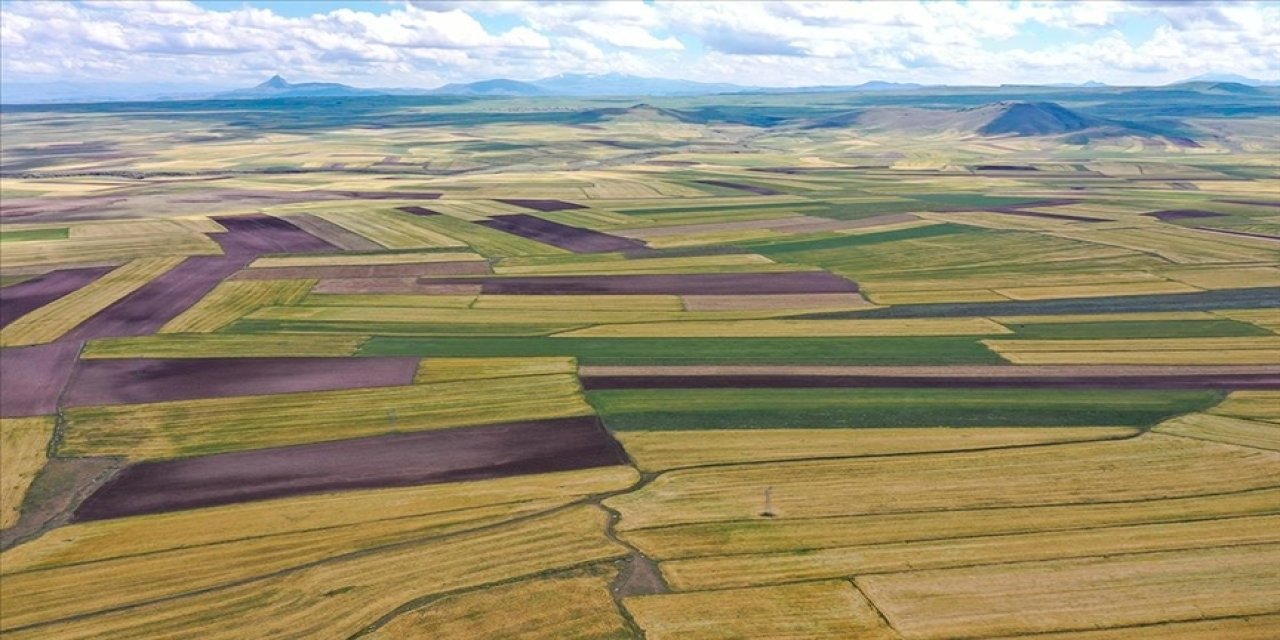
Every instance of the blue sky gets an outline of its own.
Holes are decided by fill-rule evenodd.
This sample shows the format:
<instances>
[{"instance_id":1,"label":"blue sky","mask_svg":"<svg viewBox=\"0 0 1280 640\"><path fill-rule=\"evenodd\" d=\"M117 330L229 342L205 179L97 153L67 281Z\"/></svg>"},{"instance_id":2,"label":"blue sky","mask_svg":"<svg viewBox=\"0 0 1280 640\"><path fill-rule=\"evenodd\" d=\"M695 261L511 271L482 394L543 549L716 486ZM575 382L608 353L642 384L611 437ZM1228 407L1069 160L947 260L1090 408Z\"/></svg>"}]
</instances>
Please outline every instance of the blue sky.
<instances>
[{"instance_id":1,"label":"blue sky","mask_svg":"<svg viewBox=\"0 0 1280 640\"><path fill-rule=\"evenodd\" d=\"M445 83L501 77L530 80L562 73L620 73L766 86L858 83L873 80L957 84L1046 83L1101 81L1113 84L1162 84L1209 72L1238 74L1270 80L1280 77L1280 1L1248 2L1111 1L1059 2L1024 1L714 2L648 0L605 2L552 2L417 0L76 0L72 1L0 0L0 73L5 81L159 83L230 87L255 83L277 72L294 81L336 81L365 86L435 87Z\"/></svg>"}]
</instances>

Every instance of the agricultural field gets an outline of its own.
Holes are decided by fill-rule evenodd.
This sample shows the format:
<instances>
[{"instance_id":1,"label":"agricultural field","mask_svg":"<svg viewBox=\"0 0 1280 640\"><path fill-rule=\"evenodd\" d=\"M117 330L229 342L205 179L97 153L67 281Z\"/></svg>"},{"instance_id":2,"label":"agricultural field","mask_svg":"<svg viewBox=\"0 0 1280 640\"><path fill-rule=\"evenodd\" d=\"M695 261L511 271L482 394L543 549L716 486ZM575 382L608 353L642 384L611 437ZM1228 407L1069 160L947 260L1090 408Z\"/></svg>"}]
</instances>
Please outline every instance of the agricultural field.
<instances>
[{"instance_id":1,"label":"agricultural field","mask_svg":"<svg viewBox=\"0 0 1280 640\"><path fill-rule=\"evenodd\" d=\"M609 99L408 97L29 106L0 108L0 633L6 638L737 639L1265 639L1280 637L1280 148L1276 89L1232 93L1198 85L1181 90L1028 88ZM1095 130L988 133L974 120L1049 101L1112 124Z\"/></svg>"}]
</instances>

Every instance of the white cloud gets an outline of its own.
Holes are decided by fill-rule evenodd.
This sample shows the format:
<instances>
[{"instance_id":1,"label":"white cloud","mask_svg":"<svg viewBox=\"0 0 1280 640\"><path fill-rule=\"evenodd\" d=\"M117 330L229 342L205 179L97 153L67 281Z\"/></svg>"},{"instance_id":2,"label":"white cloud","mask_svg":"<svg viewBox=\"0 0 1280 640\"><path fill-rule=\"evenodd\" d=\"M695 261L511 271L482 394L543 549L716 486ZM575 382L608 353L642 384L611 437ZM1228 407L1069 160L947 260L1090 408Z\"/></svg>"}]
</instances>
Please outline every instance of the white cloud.
<instances>
[{"instance_id":1,"label":"white cloud","mask_svg":"<svg viewBox=\"0 0 1280 640\"><path fill-rule=\"evenodd\" d=\"M0 3L0 71L6 79L100 79L106 74L128 81L200 79L240 85L277 70L294 80L334 80L369 86L416 86L503 76L528 79L568 72L626 72L748 84L841 84L875 79L956 83L1099 81L1159 83L1213 70L1274 78L1280 75L1280 2L1079 1L892 2L678 1L543 2L422 0L397 4L379 13L354 0L349 8L303 17L286 17L251 4L228 11L212 11L186 1L96 0L53 2L31 1ZM1148 25L1134 31L1134 20Z\"/></svg>"}]
</instances>

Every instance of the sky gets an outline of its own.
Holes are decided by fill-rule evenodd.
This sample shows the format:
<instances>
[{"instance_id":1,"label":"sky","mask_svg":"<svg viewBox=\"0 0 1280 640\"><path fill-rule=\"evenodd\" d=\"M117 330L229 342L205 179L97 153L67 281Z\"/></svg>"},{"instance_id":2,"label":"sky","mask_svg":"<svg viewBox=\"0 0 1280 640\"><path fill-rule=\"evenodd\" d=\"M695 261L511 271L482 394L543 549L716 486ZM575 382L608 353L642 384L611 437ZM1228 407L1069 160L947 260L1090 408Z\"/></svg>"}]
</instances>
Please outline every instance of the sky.
<instances>
[{"instance_id":1,"label":"sky","mask_svg":"<svg viewBox=\"0 0 1280 640\"><path fill-rule=\"evenodd\" d=\"M798 2L621 0L611 2L384 0L0 0L0 79L6 82L108 82L230 87L250 86L278 73L293 82L332 81L367 87L429 87L498 77L531 80L563 73L618 73L757 86L848 85L874 80L960 85L1039 84L1097 81L1120 85L1161 85L1205 73L1230 73L1268 80L1280 78L1280 1L1196 2L1180 0L1052 2L987 0L947 1Z\"/></svg>"}]
</instances>

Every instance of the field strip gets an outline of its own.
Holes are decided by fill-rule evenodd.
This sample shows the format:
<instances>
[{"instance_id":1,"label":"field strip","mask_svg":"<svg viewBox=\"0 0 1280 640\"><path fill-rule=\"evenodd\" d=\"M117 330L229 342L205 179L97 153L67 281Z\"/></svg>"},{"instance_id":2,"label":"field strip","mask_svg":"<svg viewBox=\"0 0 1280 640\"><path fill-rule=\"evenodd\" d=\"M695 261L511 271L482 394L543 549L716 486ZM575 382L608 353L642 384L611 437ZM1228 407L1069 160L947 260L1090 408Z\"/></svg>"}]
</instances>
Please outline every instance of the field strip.
<instances>
[{"instance_id":1,"label":"field strip","mask_svg":"<svg viewBox=\"0 0 1280 640\"><path fill-rule=\"evenodd\" d=\"M1005 365L914 366L769 365L581 365L579 375L588 376L738 375L819 376L827 375L936 377L943 378L1002 376L1105 376L1118 377L1164 375L1273 375L1280 374L1280 364L1266 365L1147 366L1143 365L1033 365L1014 367Z\"/></svg>"},{"instance_id":2,"label":"field strip","mask_svg":"<svg viewBox=\"0 0 1280 640\"><path fill-rule=\"evenodd\" d=\"M137 460L180 457L340 440L403 431L424 431L466 426L591 415L593 409L583 401L576 376L560 374L514 378L272 395L187 400L127 405L76 407L65 411L66 431L58 451L63 455L118 455Z\"/></svg>"},{"instance_id":3,"label":"field strip","mask_svg":"<svg viewBox=\"0 0 1280 640\"><path fill-rule=\"evenodd\" d=\"M212 290L193 305L161 327L157 333L209 333L222 328L254 310L267 306L298 304L316 284L317 280L278 280L234 281L219 282Z\"/></svg>"},{"instance_id":4,"label":"field strip","mask_svg":"<svg viewBox=\"0 0 1280 640\"><path fill-rule=\"evenodd\" d=\"M484 257L472 252L443 251L437 252L376 253L358 254L340 254L305 256L262 257L251 263L249 268L273 268L296 267L367 265L432 263L436 262L485 261Z\"/></svg>"},{"instance_id":5,"label":"field strip","mask_svg":"<svg viewBox=\"0 0 1280 640\"><path fill-rule=\"evenodd\" d=\"M778 429L667 431L620 431L615 434L639 469L651 472L721 465L725 466L791 460L812 460L963 451L1135 437L1142 431L1131 427L1087 426L1046 429L1035 427L937 427L834 429Z\"/></svg>"},{"instance_id":6,"label":"field strip","mask_svg":"<svg viewBox=\"0 0 1280 640\"><path fill-rule=\"evenodd\" d=\"M1280 543L1280 514L1219 519L1116 526L1063 531L954 538L931 541L812 549L800 554L790 551L760 555L716 556L662 561L659 566L673 587L682 590L699 590L855 576L961 567L977 567L1025 562L1252 545Z\"/></svg>"},{"instance_id":7,"label":"field strip","mask_svg":"<svg viewBox=\"0 0 1280 640\"><path fill-rule=\"evenodd\" d=\"M708 321L692 323L655 322L646 324L618 324L599 326L559 333L556 337L733 337L740 338L763 337L829 336L833 337L880 336L945 336L986 335L1012 333L1010 329L984 318L939 318L933 319L881 320L772 320Z\"/></svg>"},{"instance_id":8,"label":"field strip","mask_svg":"<svg viewBox=\"0 0 1280 640\"><path fill-rule=\"evenodd\" d=\"M196 333L97 339L87 342L81 357L85 359L106 358L225 358L248 357L317 357L354 355L369 336L352 334L305 334L249 335Z\"/></svg>"},{"instance_id":9,"label":"field strip","mask_svg":"<svg viewBox=\"0 0 1280 640\"><path fill-rule=\"evenodd\" d=\"M1129 501L1103 501L1071 504L937 510L867 515L842 515L765 521L758 517L726 522L676 524L628 530L624 539L656 560L772 554L826 548L938 541L953 539L1097 529L1120 526L1214 520L1237 517L1280 514L1280 486L1234 492Z\"/></svg>"},{"instance_id":10,"label":"field strip","mask_svg":"<svg viewBox=\"0 0 1280 640\"><path fill-rule=\"evenodd\" d=\"M0 490L0 529L8 529L18 521L22 504L30 485L45 464L50 441L54 433L55 416L39 416L18 418L0 418Z\"/></svg>"},{"instance_id":11,"label":"field strip","mask_svg":"<svg viewBox=\"0 0 1280 640\"><path fill-rule=\"evenodd\" d=\"M1227 637L1233 640L1275 640L1276 630L1280 628L1280 613L1258 615L1209 617L1197 620L1178 622L1158 622L1138 625L1120 626L1063 632L1043 632L1026 635L1004 636L988 640L1129 640L1140 637L1151 637L1166 640L1220 640Z\"/></svg>"},{"instance_id":12,"label":"field strip","mask_svg":"<svg viewBox=\"0 0 1280 640\"><path fill-rule=\"evenodd\" d=\"M609 499L606 504L622 514L619 531L696 522L724 522L758 516L763 487L773 486L773 510L787 518L898 513L915 511L1072 504L1094 502L1186 497L1201 494L1273 487L1278 453L1202 441L1149 434L1126 440L1057 444L985 451L752 464L665 472L636 492ZM1206 480L1192 488L1175 481L1193 472ZM857 502L831 500L832 495L860 495ZM1006 489L992 492L993 482Z\"/></svg>"},{"instance_id":13,"label":"field strip","mask_svg":"<svg viewBox=\"0 0 1280 640\"><path fill-rule=\"evenodd\" d=\"M30 619L6 619L11 637L46 637L75 638L100 636L131 637L157 625L207 638L239 638L248 627L273 637L346 638L413 598L604 561L625 555L626 550L603 536L605 513L593 507L571 503L551 510L428 540L417 539L363 551L338 555L310 563L147 603L112 608L93 615L58 616L55 612ZM214 631L203 624L207 615L217 615L225 624ZM404 584L416 585L407 593ZM12 588L7 580L0 588Z\"/></svg>"},{"instance_id":14,"label":"field strip","mask_svg":"<svg viewBox=\"0 0 1280 640\"><path fill-rule=\"evenodd\" d=\"M1280 576L1273 569L1280 560L1280 544L1264 544L1229 548L1166 552L957 569L943 569L855 578L856 583L903 634L924 640L956 636L990 636L1057 631L1090 630L1105 627L1275 613L1280 596Z\"/></svg>"},{"instance_id":15,"label":"field strip","mask_svg":"<svg viewBox=\"0 0 1280 640\"><path fill-rule=\"evenodd\" d=\"M1154 431L1159 433L1219 442L1276 451L1280 451L1280 424L1249 420L1205 413L1192 413L1169 420L1157 426Z\"/></svg>"},{"instance_id":16,"label":"field strip","mask_svg":"<svg viewBox=\"0 0 1280 640\"><path fill-rule=\"evenodd\" d=\"M90 283L46 305L27 314L0 330L0 346L8 347L46 343L57 339L121 299L181 264L186 259L182 257L161 257L157 258L139 258L111 271Z\"/></svg>"},{"instance_id":17,"label":"field strip","mask_svg":"<svg viewBox=\"0 0 1280 640\"><path fill-rule=\"evenodd\" d=\"M645 632L645 637L654 640L679 640L685 638L854 638L870 640L893 640L899 637L886 624L870 601L850 582L842 580L779 586L768 586L729 590L637 596L624 600L624 605Z\"/></svg>"},{"instance_id":18,"label":"field strip","mask_svg":"<svg viewBox=\"0 0 1280 640\"><path fill-rule=\"evenodd\" d=\"M96 520L326 492L484 479L626 464L626 456L594 415L562 419L535 420L351 439L150 462L126 467L107 485L88 497L74 512L73 522ZM502 464L493 463L492 457L501 456Z\"/></svg>"},{"instance_id":19,"label":"field strip","mask_svg":"<svg viewBox=\"0 0 1280 640\"><path fill-rule=\"evenodd\" d=\"M476 508L544 502L550 500L576 500L593 494L619 491L637 483L638 473L630 467L603 467L580 470L455 483L361 490L295 497L127 518L66 525L58 538L45 536L4 552L3 575L59 567L85 565L113 559L134 558L172 551L240 541L263 540L287 534L346 530L384 522L463 513ZM167 536L147 536L147 532L166 530Z\"/></svg>"}]
</instances>

